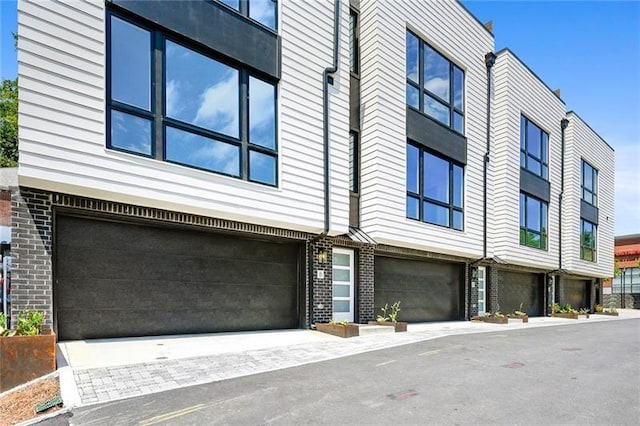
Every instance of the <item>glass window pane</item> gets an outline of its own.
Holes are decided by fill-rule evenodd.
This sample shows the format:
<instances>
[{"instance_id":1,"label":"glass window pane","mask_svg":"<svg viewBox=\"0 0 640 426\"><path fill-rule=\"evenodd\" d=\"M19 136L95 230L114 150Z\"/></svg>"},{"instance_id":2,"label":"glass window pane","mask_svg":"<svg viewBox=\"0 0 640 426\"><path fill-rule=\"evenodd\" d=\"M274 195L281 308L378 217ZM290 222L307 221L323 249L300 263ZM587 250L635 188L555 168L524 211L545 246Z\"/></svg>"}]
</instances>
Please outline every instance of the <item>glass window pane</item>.
<instances>
[{"instance_id":1,"label":"glass window pane","mask_svg":"<svg viewBox=\"0 0 640 426\"><path fill-rule=\"evenodd\" d=\"M541 248L541 246L540 235L532 232L528 232L527 235L527 241L526 245L532 247L537 248Z\"/></svg>"},{"instance_id":2,"label":"glass window pane","mask_svg":"<svg viewBox=\"0 0 640 426\"><path fill-rule=\"evenodd\" d=\"M540 248L546 250L547 248L547 234L543 233L540 238Z\"/></svg>"},{"instance_id":3,"label":"glass window pane","mask_svg":"<svg viewBox=\"0 0 640 426\"><path fill-rule=\"evenodd\" d=\"M594 193L594 197L596 193L597 194L598 175L598 171L594 169L592 169L593 179L592 192ZM594 199L594 203L595 205L595 201Z\"/></svg>"},{"instance_id":4,"label":"glass window pane","mask_svg":"<svg viewBox=\"0 0 640 426\"><path fill-rule=\"evenodd\" d=\"M406 77L417 84L419 84L419 78L418 74L419 68L419 44L418 40L415 36L408 32L406 34Z\"/></svg>"},{"instance_id":5,"label":"glass window pane","mask_svg":"<svg viewBox=\"0 0 640 426\"><path fill-rule=\"evenodd\" d=\"M332 261L333 265L336 266L350 266L350 256L346 254L333 252Z\"/></svg>"},{"instance_id":6,"label":"glass window pane","mask_svg":"<svg viewBox=\"0 0 640 426\"><path fill-rule=\"evenodd\" d=\"M453 212L453 228L458 230L462 230L463 228L463 213L459 211L455 210Z\"/></svg>"},{"instance_id":7,"label":"glass window pane","mask_svg":"<svg viewBox=\"0 0 640 426\"><path fill-rule=\"evenodd\" d=\"M460 110L464 110L464 98L463 94L464 86L464 72L454 65L453 70L454 94L453 101L455 108Z\"/></svg>"},{"instance_id":8,"label":"glass window pane","mask_svg":"<svg viewBox=\"0 0 640 426\"><path fill-rule=\"evenodd\" d=\"M446 203L450 203L449 196L449 162L426 152L424 154L424 168L423 172L424 176L423 187L423 195L432 199Z\"/></svg>"},{"instance_id":9,"label":"glass window pane","mask_svg":"<svg viewBox=\"0 0 640 426\"><path fill-rule=\"evenodd\" d=\"M462 208L463 206L463 169L457 165L453 165L453 205Z\"/></svg>"},{"instance_id":10,"label":"glass window pane","mask_svg":"<svg viewBox=\"0 0 640 426\"><path fill-rule=\"evenodd\" d=\"M456 112L455 111L453 115L454 119L453 128L460 133L464 133L464 119L462 115Z\"/></svg>"},{"instance_id":11,"label":"glass window pane","mask_svg":"<svg viewBox=\"0 0 640 426\"><path fill-rule=\"evenodd\" d=\"M407 200L406 213L408 218L415 219L419 220L419 200L416 198L407 196Z\"/></svg>"},{"instance_id":12,"label":"glass window pane","mask_svg":"<svg viewBox=\"0 0 640 426\"><path fill-rule=\"evenodd\" d=\"M448 104L450 104L450 76L449 61L429 46L425 44L424 47L424 88L439 97Z\"/></svg>"},{"instance_id":13,"label":"glass window pane","mask_svg":"<svg viewBox=\"0 0 640 426\"><path fill-rule=\"evenodd\" d=\"M333 297L350 297L350 285L344 285L334 284L333 287ZM334 271L334 275L335 273L337 271Z\"/></svg>"},{"instance_id":14,"label":"glass window pane","mask_svg":"<svg viewBox=\"0 0 640 426\"><path fill-rule=\"evenodd\" d=\"M541 163L537 160L530 156L528 156L527 161L527 169L537 175L541 175Z\"/></svg>"},{"instance_id":15,"label":"glass window pane","mask_svg":"<svg viewBox=\"0 0 640 426\"><path fill-rule=\"evenodd\" d=\"M526 227L525 216L526 218L525 210L526 212L526 208L525 201L526 203L526 198L524 194L520 193L520 226L522 227Z\"/></svg>"},{"instance_id":16,"label":"glass window pane","mask_svg":"<svg viewBox=\"0 0 640 426\"><path fill-rule=\"evenodd\" d=\"M240 0L219 0L223 3L237 10L239 10L239 4Z\"/></svg>"},{"instance_id":17,"label":"glass window pane","mask_svg":"<svg viewBox=\"0 0 640 426\"><path fill-rule=\"evenodd\" d=\"M276 149L275 138L275 86L253 77L249 77L249 141L253 144L272 149Z\"/></svg>"},{"instance_id":18,"label":"glass window pane","mask_svg":"<svg viewBox=\"0 0 640 426\"><path fill-rule=\"evenodd\" d=\"M424 220L427 222L444 226L449 226L449 209L444 207L427 202L424 202Z\"/></svg>"},{"instance_id":19,"label":"glass window pane","mask_svg":"<svg viewBox=\"0 0 640 426\"><path fill-rule=\"evenodd\" d=\"M583 186L587 189L591 191L593 190L593 170L588 164L584 163L583 164Z\"/></svg>"},{"instance_id":20,"label":"glass window pane","mask_svg":"<svg viewBox=\"0 0 640 426\"><path fill-rule=\"evenodd\" d=\"M346 282L350 282L350 271L346 269L333 269L333 280L336 281Z\"/></svg>"},{"instance_id":21,"label":"glass window pane","mask_svg":"<svg viewBox=\"0 0 640 426\"><path fill-rule=\"evenodd\" d=\"M527 151L529 155L539 159L541 158L541 130L537 126L530 122L528 122L527 127Z\"/></svg>"},{"instance_id":22,"label":"glass window pane","mask_svg":"<svg viewBox=\"0 0 640 426\"><path fill-rule=\"evenodd\" d=\"M239 75L237 70L184 47L176 43L166 40L166 85L165 96L167 117L182 121L233 137L237 138L239 134Z\"/></svg>"},{"instance_id":23,"label":"glass window pane","mask_svg":"<svg viewBox=\"0 0 640 426\"><path fill-rule=\"evenodd\" d=\"M274 185L276 184L276 157L254 151L249 151L249 180Z\"/></svg>"},{"instance_id":24,"label":"glass window pane","mask_svg":"<svg viewBox=\"0 0 640 426\"><path fill-rule=\"evenodd\" d=\"M240 148L237 146L201 136L174 128L170 127L166 127L166 138L165 155L167 160L204 169L227 174L234 176L239 176L240 152Z\"/></svg>"},{"instance_id":25,"label":"glass window pane","mask_svg":"<svg viewBox=\"0 0 640 426\"><path fill-rule=\"evenodd\" d=\"M119 101L151 112L151 37L150 32L127 22L112 15L111 20L111 99Z\"/></svg>"},{"instance_id":26,"label":"glass window pane","mask_svg":"<svg viewBox=\"0 0 640 426\"><path fill-rule=\"evenodd\" d=\"M548 220L548 207L547 203L543 202L540 202L542 211L541 214L541 229L542 233L547 232L548 228L547 224Z\"/></svg>"},{"instance_id":27,"label":"glass window pane","mask_svg":"<svg viewBox=\"0 0 640 426\"><path fill-rule=\"evenodd\" d=\"M353 11L350 13L349 26L349 56L350 72L356 73L358 72L357 61L357 51L358 47L357 32L357 17Z\"/></svg>"},{"instance_id":28,"label":"glass window pane","mask_svg":"<svg viewBox=\"0 0 640 426\"><path fill-rule=\"evenodd\" d=\"M412 145L407 144L407 178L406 176L407 191L415 193L419 193L419 149Z\"/></svg>"},{"instance_id":29,"label":"glass window pane","mask_svg":"<svg viewBox=\"0 0 640 426\"><path fill-rule=\"evenodd\" d=\"M547 133L543 132L541 132L541 156L540 158L543 163L548 164L548 137Z\"/></svg>"},{"instance_id":30,"label":"glass window pane","mask_svg":"<svg viewBox=\"0 0 640 426\"><path fill-rule=\"evenodd\" d=\"M115 110L111 110L111 139L110 141L111 147L151 156L152 152L152 121L150 120Z\"/></svg>"},{"instance_id":31,"label":"glass window pane","mask_svg":"<svg viewBox=\"0 0 640 426\"><path fill-rule=\"evenodd\" d=\"M407 84L406 89L406 104L414 108L419 109L419 99L420 93L418 89L409 84Z\"/></svg>"},{"instance_id":32,"label":"glass window pane","mask_svg":"<svg viewBox=\"0 0 640 426\"><path fill-rule=\"evenodd\" d=\"M527 241L526 237L527 233L526 234L526 229L522 228L520 230L520 245L526 245Z\"/></svg>"},{"instance_id":33,"label":"glass window pane","mask_svg":"<svg viewBox=\"0 0 640 426\"><path fill-rule=\"evenodd\" d=\"M526 168L526 159L527 157L525 152L521 151L520 154L520 166L524 168Z\"/></svg>"},{"instance_id":34,"label":"glass window pane","mask_svg":"<svg viewBox=\"0 0 640 426\"><path fill-rule=\"evenodd\" d=\"M541 214L540 209L541 211L540 201L527 196L527 210L526 227L530 230L541 231L540 214Z\"/></svg>"},{"instance_id":35,"label":"glass window pane","mask_svg":"<svg viewBox=\"0 0 640 426\"><path fill-rule=\"evenodd\" d=\"M333 312L350 312L350 301L346 300L334 300L333 303Z\"/></svg>"},{"instance_id":36,"label":"glass window pane","mask_svg":"<svg viewBox=\"0 0 640 426\"><path fill-rule=\"evenodd\" d=\"M276 0L249 0L249 16L255 20L272 29L276 29Z\"/></svg>"},{"instance_id":37,"label":"glass window pane","mask_svg":"<svg viewBox=\"0 0 640 426\"><path fill-rule=\"evenodd\" d=\"M349 137L349 187L350 191L354 192L358 192L358 165L357 161L358 151L358 137L356 133L350 132Z\"/></svg>"},{"instance_id":38,"label":"glass window pane","mask_svg":"<svg viewBox=\"0 0 640 426\"><path fill-rule=\"evenodd\" d=\"M424 94L424 112L433 118L448 126L450 125L450 116L449 114L450 110L445 106L428 95Z\"/></svg>"},{"instance_id":39,"label":"glass window pane","mask_svg":"<svg viewBox=\"0 0 640 426\"><path fill-rule=\"evenodd\" d=\"M543 164L542 169L541 177L545 179L548 179L548 168L545 164L544 166Z\"/></svg>"},{"instance_id":40,"label":"glass window pane","mask_svg":"<svg viewBox=\"0 0 640 426\"><path fill-rule=\"evenodd\" d=\"M526 120L524 116L521 116L520 125L520 146L522 150L526 150Z\"/></svg>"}]
</instances>

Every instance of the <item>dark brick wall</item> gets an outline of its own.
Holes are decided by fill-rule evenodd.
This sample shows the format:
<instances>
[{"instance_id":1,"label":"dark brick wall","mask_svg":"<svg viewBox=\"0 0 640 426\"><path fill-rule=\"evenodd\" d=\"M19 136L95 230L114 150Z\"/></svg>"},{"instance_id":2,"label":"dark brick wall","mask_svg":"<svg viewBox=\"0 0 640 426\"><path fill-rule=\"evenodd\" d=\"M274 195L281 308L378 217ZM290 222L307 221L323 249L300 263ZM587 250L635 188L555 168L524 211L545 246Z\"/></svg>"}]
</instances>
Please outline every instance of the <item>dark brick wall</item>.
<instances>
[{"instance_id":1,"label":"dark brick wall","mask_svg":"<svg viewBox=\"0 0 640 426\"><path fill-rule=\"evenodd\" d=\"M332 250L333 244L330 238L326 237L310 241L309 245L313 258L312 278L313 280L313 296L312 323L319 322L327 322L332 319ZM322 250L327 251L327 257L326 261L320 262L319 255ZM324 271L324 278L318 278L318 271Z\"/></svg>"},{"instance_id":2,"label":"dark brick wall","mask_svg":"<svg viewBox=\"0 0 640 426\"><path fill-rule=\"evenodd\" d=\"M499 296L499 270L494 267L488 267L488 282L487 307L486 311L494 313L500 311Z\"/></svg>"},{"instance_id":3,"label":"dark brick wall","mask_svg":"<svg viewBox=\"0 0 640 426\"><path fill-rule=\"evenodd\" d=\"M368 245L359 248L358 253L359 286L358 297L358 316L359 322L364 323L374 319L375 314L374 309L374 246Z\"/></svg>"},{"instance_id":4,"label":"dark brick wall","mask_svg":"<svg viewBox=\"0 0 640 426\"><path fill-rule=\"evenodd\" d=\"M478 307L478 284L477 280L469 280L471 284L469 292L469 308L468 312L470 317L477 316L479 308ZM467 269L470 273L473 267L469 266L468 265ZM485 292L486 290L486 277L485 279Z\"/></svg>"},{"instance_id":5,"label":"dark brick wall","mask_svg":"<svg viewBox=\"0 0 640 426\"><path fill-rule=\"evenodd\" d=\"M45 325L51 327L53 323L52 293L52 213L51 194L28 188L21 187L12 193L12 274L11 279L12 307L11 312L12 318L17 318L18 312L27 309L45 311Z\"/></svg>"}]
</instances>

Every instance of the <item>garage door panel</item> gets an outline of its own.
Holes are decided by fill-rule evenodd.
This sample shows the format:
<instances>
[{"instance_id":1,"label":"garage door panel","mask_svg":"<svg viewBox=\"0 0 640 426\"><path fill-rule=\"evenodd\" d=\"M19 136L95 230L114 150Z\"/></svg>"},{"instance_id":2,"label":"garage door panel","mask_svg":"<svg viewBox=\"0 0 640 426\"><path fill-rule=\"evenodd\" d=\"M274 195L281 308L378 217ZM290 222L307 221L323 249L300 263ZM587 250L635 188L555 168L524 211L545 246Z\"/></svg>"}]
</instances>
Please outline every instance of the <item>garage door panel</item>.
<instances>
[{"instance_id":1,"label":"garage door panel","mask_svg":"<svg viewBox=\"0 0 640 426\"><path fill-rule=\"evenodd\" d=\"M375 257L375 298L376 315L380 313L379 308L386 303L391 304L399 299L402 303L399 319L403 321L411 322L457 320L460 314L460 300L462 280L460 265L452 264L383 257Z\"/></svg>"},{"instance_id":2,"label":"garage door panel","mask_svg":"<svg viewBox=\"0 0 640 426\"><path fill-rule=\"evenodd\" d=\"M590 307L589 294L588 290L590 286L590 282L585 280L567 279L561 278L562 284L564 288L563 293L563 304L567 303L571 304L574 309L585 308Z\"/></svg>"},{"instance_id":3,"label":"garage door panel","mask_svg":"<svg viewBox=\"0 0 640 426\"><path fill-rule=\"evenodd\" d=\"M500 310L504 313L511 313L520 309L531 316L538 316L543 315L544 289L540 274L527 273L504 271L499 271L499 300ZM519 305L522 304L522 309Z\"/></svg>"},{"instance_id":4,"label":"garage door panel","mask_svg":"<svg viewBox=\"0 0 640 426\"><path fill-rule=\"evenodd\" d=\"M59 336L62 340L88 338L209 332L298 327L298 244L256 240L192 230L170 229L73 217L60 216L57 223L56 244L56 307ZM91 235L90 243L82 235Z\"/></svg>"}]
</instances>

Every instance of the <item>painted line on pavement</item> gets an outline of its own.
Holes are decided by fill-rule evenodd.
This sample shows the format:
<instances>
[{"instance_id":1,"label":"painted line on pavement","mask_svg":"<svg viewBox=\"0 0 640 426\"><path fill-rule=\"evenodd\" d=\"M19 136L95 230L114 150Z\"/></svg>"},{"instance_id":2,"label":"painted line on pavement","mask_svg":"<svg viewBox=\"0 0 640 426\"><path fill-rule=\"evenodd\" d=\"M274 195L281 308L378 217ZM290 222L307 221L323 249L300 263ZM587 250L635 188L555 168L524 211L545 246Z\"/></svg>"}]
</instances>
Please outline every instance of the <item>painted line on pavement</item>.
<instances>
[{"instance_id":1,"label":"painted line on pavement","mask_svg":"<svg viewBox=\"0 0 640 426\"><path fill-rule=\"evenodd\" d=\"M395 360L391 360L389 361L377 364L376 363L376 367L378 367L390 364L396 362Z\"/></svg>"}]
</instances>

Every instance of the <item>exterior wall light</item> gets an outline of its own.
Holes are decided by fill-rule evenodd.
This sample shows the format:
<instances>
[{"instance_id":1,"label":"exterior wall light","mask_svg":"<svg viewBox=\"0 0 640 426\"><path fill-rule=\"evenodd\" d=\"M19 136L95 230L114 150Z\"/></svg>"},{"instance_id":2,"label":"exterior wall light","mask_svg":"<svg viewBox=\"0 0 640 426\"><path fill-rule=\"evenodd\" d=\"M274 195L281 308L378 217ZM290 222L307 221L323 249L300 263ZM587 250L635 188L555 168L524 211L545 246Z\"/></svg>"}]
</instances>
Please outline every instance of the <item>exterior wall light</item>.
<instances>
[{"instance_id":1,"label":"exterior wall light","mask_svg":"<svg viewBox=\"0 0 640 426\"><path fill-rule=\"evenodd\" d=\"M320 249L317 255L317 259L319 263L326 263L328 259L328 253L327 249L323 249Z\"/></svg>"}]
</instances>

